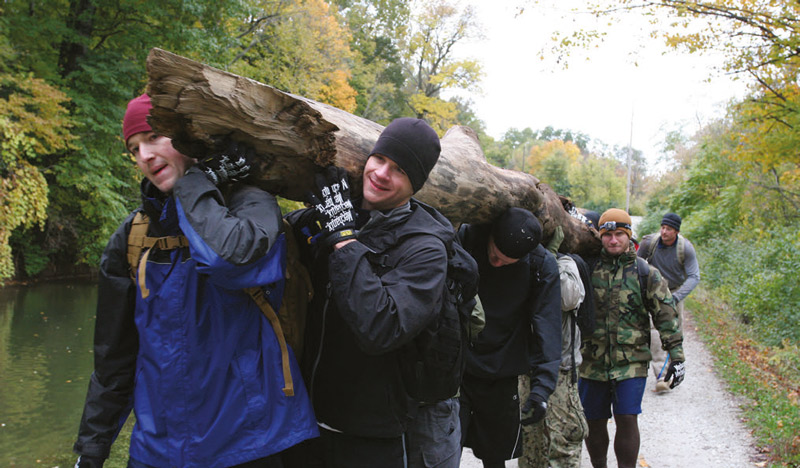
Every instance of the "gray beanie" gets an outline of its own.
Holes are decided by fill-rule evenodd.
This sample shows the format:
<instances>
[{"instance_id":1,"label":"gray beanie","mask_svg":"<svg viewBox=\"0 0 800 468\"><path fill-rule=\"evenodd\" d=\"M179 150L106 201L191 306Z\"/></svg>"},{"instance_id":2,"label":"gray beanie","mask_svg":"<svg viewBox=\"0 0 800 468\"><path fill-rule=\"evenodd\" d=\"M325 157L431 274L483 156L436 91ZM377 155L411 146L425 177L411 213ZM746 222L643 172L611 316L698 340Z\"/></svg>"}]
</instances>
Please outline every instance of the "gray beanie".
<instances>
[{"instance_id":1,"label":"gray beanie","mask_svg":"<svg viewBox=\"0 0 800 468\"><path fill-rule=\"evenodd\" d=\"M396 119L387 126L380 135L370 155L379 154L391 159L406 173L409 178L415 193L422 188L439 157L441 149L439 136L424 120L405 117Z\"/></svg>"}]
</instances>

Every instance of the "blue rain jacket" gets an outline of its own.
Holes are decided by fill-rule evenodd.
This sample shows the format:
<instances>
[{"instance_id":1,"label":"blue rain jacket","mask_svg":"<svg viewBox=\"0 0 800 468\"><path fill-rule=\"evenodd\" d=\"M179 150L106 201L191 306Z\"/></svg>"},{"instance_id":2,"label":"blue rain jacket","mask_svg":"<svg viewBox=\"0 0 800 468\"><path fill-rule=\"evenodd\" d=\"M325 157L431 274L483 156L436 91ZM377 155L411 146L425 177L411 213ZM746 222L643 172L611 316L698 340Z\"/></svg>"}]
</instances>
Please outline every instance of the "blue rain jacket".
<instances>
[{"instance_id":1,"label":"blue rain jacket","mask_svg":"<svg viewBox=\"0 0 800 468\"><path fill-rule=\"evenodd\" d=\"M112 237L102 259L95 343L95 369L90 384L76 448L77 453L106 457L111 444L132 403L137 418L130 445L131 458L158 467L226 467L269 456L318 434L315 419L294 355L291 360L296 396L284 396L280 348L273 329L253 300L241 288L269 284L270 299L277 310L285 260L285 237L280 231L280 213L272 195L248 186L235 187L226 198L196 169L191 169L176 185L173 196L165 198L145 181L143 209L151 215L150 236L184 234L190 247L150 253L146 267L147 299L129 276L126 254L131 215Z\"/></svg>"}]
</instances>

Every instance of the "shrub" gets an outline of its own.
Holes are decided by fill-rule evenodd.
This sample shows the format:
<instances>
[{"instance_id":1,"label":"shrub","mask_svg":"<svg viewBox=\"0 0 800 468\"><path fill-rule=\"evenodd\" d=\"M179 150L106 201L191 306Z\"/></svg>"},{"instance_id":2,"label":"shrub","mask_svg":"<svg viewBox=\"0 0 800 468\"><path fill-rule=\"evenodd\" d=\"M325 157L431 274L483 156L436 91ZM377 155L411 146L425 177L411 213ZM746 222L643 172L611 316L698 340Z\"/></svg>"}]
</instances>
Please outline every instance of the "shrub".
<instances>
[{"instance_id":1,"label":"shrub","mask_svg":"<svg viewBox=\"0 0 800 468\"><path fill-rule=\"evenodd\" d=\"M739 311L740 318L746 323L750 323L765 345L778 346L785 342L790 345L797 345L800 341L800 269L800 238L794 228L787 226L778 226L769 231L747 230L739 231L732 237L714 239L697 246L703 281L710 287L715 289Z\"/></svg>"}]
</instances>

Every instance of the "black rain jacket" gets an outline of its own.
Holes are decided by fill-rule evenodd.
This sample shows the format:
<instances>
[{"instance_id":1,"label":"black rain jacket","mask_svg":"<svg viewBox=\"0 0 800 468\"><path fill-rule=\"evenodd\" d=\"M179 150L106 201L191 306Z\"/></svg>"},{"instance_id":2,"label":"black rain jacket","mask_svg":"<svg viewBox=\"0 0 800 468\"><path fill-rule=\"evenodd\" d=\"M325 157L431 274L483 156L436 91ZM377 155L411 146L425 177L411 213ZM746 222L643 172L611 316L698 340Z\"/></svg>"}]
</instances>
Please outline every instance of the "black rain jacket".
<instances>
[{"instance_id":1,"label":"black rain jacket","mask_svg":"<svg viewBox=\"0 0 800 468\"><path fill-rule=\"evenodd\" d=\"M353 242L336 251L307 251L316 293L308 314L304 371L318 422L346 434L368 437L396 437L403 434L418 405L407 396L398 368L398 351L432 323L441 309L447 271L447 253L442 239L455 239L455 233L449 221L436 210L413 199L409 203L386 213L359 211L359 222L366 216L370 218L357 234L358 242ZM298 232L313 223L313 208L290 213L287 217L302 243L308 246L307 235ZM379 266L384 258L396 268L384 272Z\"/></svg>"},{"instance_id":2,"label":"black rain jacket","mask_svg":"<svg viewBox=\"0 0 800 468\"><path fill-rule=\"evenodd\" d=\"M515 263L497 268L493 267L488 260L487 248L491 225L462 225L457 234L463 246L477 261L480 275L479 296L484 309L486 322L485 329L474 338L467 357L467 373L481 378L498 379L532 372L531 385L532 392L546 401L555 388L561 357L561 303L560 278L557 262L541 245ZM540 268L531 267L532 263Z\"/></svg>"}]
</instances>

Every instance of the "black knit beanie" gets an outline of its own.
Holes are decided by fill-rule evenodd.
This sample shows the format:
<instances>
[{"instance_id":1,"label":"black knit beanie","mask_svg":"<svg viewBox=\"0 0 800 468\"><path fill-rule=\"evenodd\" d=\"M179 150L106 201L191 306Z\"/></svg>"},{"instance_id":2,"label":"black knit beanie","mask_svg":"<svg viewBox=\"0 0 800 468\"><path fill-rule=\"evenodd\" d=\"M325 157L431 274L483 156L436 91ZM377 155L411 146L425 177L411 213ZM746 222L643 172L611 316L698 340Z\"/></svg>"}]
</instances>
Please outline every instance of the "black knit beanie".
<instances>
[{"instance_id":1,"label":"black knit beanie","mask_svg":"<svg viewBox=\"0 0 800 468\"><path fill-rule=\"evenodd\" d=\"M665 225L669 226L673 228L677 231L680 231L680 227L682 221L680 216L674 213L666 213L663 217L661 225Z\"/></svg>"},{"instance_id":2,"label":"black knit beanie","mask_svg":"<svg viewBox=\"0 0 800 468\"><path fill-rule=\"evenodd\" d=\"M520 259L535 248L540 242L542 234L542 228L540 222L529 210L513 207L504 212L493 224L492 235L496 247L506 256L513 259Z\"/></svg>"},{"instance_id":3,"label":"black knit beanie","mask_svg":"<svg viewBox=\"0 0 800 468\"><path fill-rule=\"evenodd\" d=\"M380 135L370 155L379 154L391 159L406 173L409 178L415 193L422 188L430 172L438 160L441 150L439 137L433 129L423 120L405 117L396 119L387 126Z\"/></svg>"},{"instance_id":4,"label":"black knit beanie","mask_svg":"<svg viewBox=\"0 0 800 468\"><path fill-rule=\"evenodd\" d=\"M586 218L590 221L589 225L590 227L594 227L595 229L599 229L599 221L600 215L598 212L594 211L587 211L583 213Z\"/></svg>"}]
</instances>

